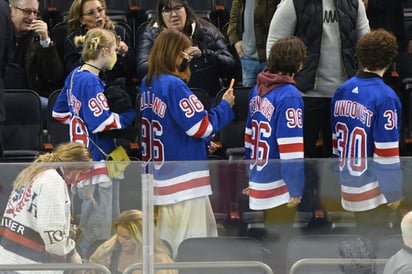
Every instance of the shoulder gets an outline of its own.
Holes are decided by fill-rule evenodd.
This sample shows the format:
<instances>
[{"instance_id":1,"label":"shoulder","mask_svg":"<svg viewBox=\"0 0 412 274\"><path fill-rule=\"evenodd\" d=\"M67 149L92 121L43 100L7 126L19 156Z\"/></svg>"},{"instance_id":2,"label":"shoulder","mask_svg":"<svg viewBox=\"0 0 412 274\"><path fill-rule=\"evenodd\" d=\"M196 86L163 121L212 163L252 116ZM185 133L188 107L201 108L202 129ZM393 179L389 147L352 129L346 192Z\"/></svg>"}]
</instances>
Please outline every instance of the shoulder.
<instances>
[{"instance_id":1,"label":"shoulder","mask_svg":"<svg viewBox=\"0 0 412 274\"><path fill-rule=\"evenodd\" d=\"M89 260L90 263L97 263L101 264L105 266L109 266L110 264L111 258L113 251L114 246L109 245L109 244L107 241L105 242L99 246L91 256Z\"/></svg>"},{"instance_id":2,"label":"shoulder","mask_svg":"<svg viewBox=\"0 0 412 274\"><path fill-rule=\"evenodd\" d=\"M283 90L282 91L281 95L283 98L287 98L296 97L300 99L302 99L302 98L301 94L299 90L295 85L291 84L286 84L281 86L278 88Z\"/></svg>"},{"instance_id":3,"label":"shoulder","mask_svg":"<svg viewBox=\"0 0 412 274\"><path fill-rule=\"evenodd\" d=\"M186 83L180 78L174 75L170 74L161 74L157 80L162 86L167 86L176 90L182 88L189 89Z\"/></svg>"},{"instance_id":4,"label":"shoulder","mask_svg":"<svg viewBox=\"0 0 412 274\"><path fill-rule=\"evenodd\" d=\"M55 192L57 188L61 188L61 186L65 186L65 182L64 180L55 169L51 168L44 171L43 171L36 176L33 182L33 184L39 185L43 185L45 186L44 190L45 189ZM53 184L51 186L50 183L52 180Z\"/></svg>"},{"instance_id":5,"label":"shoulder","mask_svg":"<svg viewBox=\"0 0 412 274\"><path fill-rule=\"evenodd\" d=\"M101 79L95 75L86 71L78 71L79 67L76 67L74 71L75 75L74 78L75 76L74 84L78 84L83 85L90 87L94 87L96 86L100 88L104 88L105 85Z\"/></svg>"},{"instance_id":6,"label":"shoulder","mask_svg":"<svg viewBox=\"0 0 412 274\"><path fill-rule=\"evenodd\" d=\"M158 263L172 263L173 261L168 254L164 252L162 252L158 253L160 252L156 253L155 258L155 262Z\"/></svg>"}]
</instances>

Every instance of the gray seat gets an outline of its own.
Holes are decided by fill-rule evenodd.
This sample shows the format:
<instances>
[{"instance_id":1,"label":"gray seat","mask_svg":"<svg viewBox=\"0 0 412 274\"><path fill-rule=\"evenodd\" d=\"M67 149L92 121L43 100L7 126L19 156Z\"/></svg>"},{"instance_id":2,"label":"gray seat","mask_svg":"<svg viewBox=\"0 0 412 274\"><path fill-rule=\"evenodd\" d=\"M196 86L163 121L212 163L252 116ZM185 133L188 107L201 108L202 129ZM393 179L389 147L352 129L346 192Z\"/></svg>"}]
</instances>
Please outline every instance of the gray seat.
<instances>
[{"instance_id":1,"label":"gray seat","mask_svg":"<svg viewBox=\"0 0 412 274\"><path fill-rule=\"evenodd\" d=\"M2 134L4 149L4 161L17 161L30 162L36 158L43 149L42 143L43 123L40 96L34 90L26 89L6 89L5 94L5 103L6 119L4 122Z\"/></svg>"},{"instance_id":2,"label":"gray seat","mask_svg":"<svg viewBox=\"0 0 412 274\"><path fill-rule=\"evenodd\" d=\"M48 136L48 138L47 142L53 146L53 147L61 143L68 142L70 141L69 131L69 127L67 124L63 124L57 121L52 117L52 113L55 102L61 91L61 89L59 89L52 92L49 97L47 109L47 115L46 124Z\"/></svg>"},{"instance_id":3,"label":"gray seat","mask_svg":"<svg viewBox=\"0 0 412 274\"><path fill-rule=\"evenodd\" d=\"M295 263L302 259L313 258L343 258L339 253L339 247L345 242L349 240L363 240L371 246L370 241L364 237L351 234L321 234L317 235L303 235L297 236L291 239L287 247L287 274ZM295 269L294 274L302 273L309 274L319 274L323 273L332 274L342 274L343 272L340 268L338 263L330 265L323 264L307 265L303 267ZM354 258L357 259L365 259L363 258Z\"/></svg>"},{"instance_id":4,"label":"gray seat","mask_svg":"<svg viewBox=\"0 0 412 274\"><path fill-rule=\"evenodd\" d=\"M389 235L381 239L378 244L377 251L377 258L388 259L395 254L401 249L403 245L403 241L402 236L401 234L392 234L394 235ZM384 265L381 265L377 267L377 272L378 274L383 273Z\"/></svg>"},{"instance_id":5,"label":"gray seat","mask_svg":"<svg viewBox=\"0 0 412 274\"><path fill-rule=\"evenodd\" d=\"M175 261L178 262L194 262L217 261L255 261L264 262L264 250L261 244L256 239L245 237L207 237L203 238L189 238L183 241L179 246ZM223 274L243 274L263 273L264 271L254 268L247 268L243 269L235 268L229 269L196 269L180 270L179 273L182 274L188 273L195 274L212 274L216 273Z\"/></svg>"}]
</instances>

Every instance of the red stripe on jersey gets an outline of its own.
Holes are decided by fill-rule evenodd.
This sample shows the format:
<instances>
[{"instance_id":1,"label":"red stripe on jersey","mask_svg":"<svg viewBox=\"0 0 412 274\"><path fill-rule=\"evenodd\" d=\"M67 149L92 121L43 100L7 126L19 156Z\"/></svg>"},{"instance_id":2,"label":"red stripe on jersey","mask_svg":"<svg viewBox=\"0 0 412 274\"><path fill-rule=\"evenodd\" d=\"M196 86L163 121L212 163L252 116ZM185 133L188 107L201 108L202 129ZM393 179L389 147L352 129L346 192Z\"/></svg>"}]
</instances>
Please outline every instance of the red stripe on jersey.
<instances>
[{"instance_id":1,"label":"red stripe on jersey","mask_svg":"<svg viewBox=\"0 0 412 274\"><path fill-rule=\"evenodd\" d=\"M337 141L338 140L334 139L332 141L332 146L333 148L337 148Z\"/></svg>"},{"instance_id":2,"label":"red stripe on jersey","mask_svg":"<svg viewBox=\"0 0 412 274\"><path fill-rule=\"evenodd\" d=\"M108 125L102 130L105 131L112 129L118 129L119 127L115 119L111 124Z\"/></svg>"},{"instance_id":3,"label":"red stripe on jersey","mask_svg":"<svg viewBox=\"0 0 412 274\"><path fill-rule=\"evenodd\" d=\"M180 183L174 184L169 186L159 187L154 187L154 194L157 195L167 195L186 190L203 186L206 186L210 184L210 177L208 176L206 177L196 178L191 180Z\"/></svg>"},{"instance_id":4,"label":"red stripe on jersey","mask_svg":"<svg viewBox=\"0 0 412 274\"><path fill-rule=\"evenodd\" d=\"M14 232L9 230L9 229L4 228L0 228L0 235L3 235L4 238L9 240L12 242L18 243L18 244L26 247L30 249L35 250L39 252L45 252L45 247L42 245L32 240ZM64 255L62 256L54 254L49 253L49 255L55 258L64 259L67 257Z\"/></svg>"},{"instance_id":5,"label":"red stripe on jersey","mask_svg":"<svg viewBox=\"0 0 412 274\"><path fill-rule=\"evenodd\" d=\"M249 134L245 134L244 139L245 137L245 142L248 143L252 142L251 141L251 135Z\"/></svg>"},{"instance_id":6,"label":"red stripe on jersey","mask_svg":"<svg viewBox=\"0 0 412 274\"><path fill-rule=\"evenodd\" d=\"M352 193L342 192L342 198L347 201L356 202L368 200L376 197L382 194L379 188L377 186L376 188L360 193Z\"/></svg>"},{"instance_id":7,"label":"red stripe on jersey","mask_svg":"<svg viewBox=\"0 0 412 274\"><path fill-rule=\"evenodd\" d=\"M200 126L198 130L198 131L192 136L196 138L201 138L203 136L209 125L209 121L208 116L207 114L202 120Z\"/></svg>"},{"instance_id":8,"label":"red stripe on jersey","mask_svg":"<svg viewBox=\"0 0 412 274\"><path fill-rule=\"evenodd\" d=\"M286 185L285 185L278 187L279 188L264 190L258 190L250 188L249 189L249 196L253 197L254 198L269 198L278 196L284 194L288 192Z\"/></svg>"},{"instance_id":9,"label":"red stripe on jersey","mask_svg":"<svg viewBox=\"0 0 412 274\"><path fill-rule=\"evenodd\" d=\"M55 120L61 123L63 123L69 119L70 117L71 116L67 116L63 117L53 117Z\"/></svg>"},{"instance_id":10,"label":"red stripe on jersey","mask_svg":"<svg viewBox=\"0 0 412 274\"><path fill-rule=\"evenodd\" d=\"M292 143L288 144L283 144L279 145L279 152L282 153L300 152L302 152L304 151L303 147L303 143Z\"/></svg>"},{"instance_id":11,"label":"red stripe on jersey","mask_svg":"<svg viewBox=\"0 0 412 274\"><path fill-rule=\"evenodd\" d=\"M20 235L5 228L0 228L0 235L3 235L3 237L8 239L14 242L18 243L22 245L38 251L40 252L44 252L45 250L44 246L41 245L31 240Z\"/></svg>"},{"instance_id":12,"label":"red stripe on jersey","mask_svg":"<svg viewBox=\"0 0 412 274\"><path fill-rule=\"evenodd\" d=\"M81 181L90 178L91 176L104 175L108 175L108 172L106 167L99 167L101 168L96 168L94 169L90 172L86 172L81 174L78 180L79 181Z\"/></svg>"},{"instance_id":13,"label":"red stripe on jersey","mask_svg":"<svg viewBox=\"0 0 412 274\"><path fill-rule=\"evenodd\" d=\"M375 147L375 149L374 151L378 156L383 157L394 157L399 156L399 149L397 148L392 148L380 149Z\"/></svg>"}]
</instances>

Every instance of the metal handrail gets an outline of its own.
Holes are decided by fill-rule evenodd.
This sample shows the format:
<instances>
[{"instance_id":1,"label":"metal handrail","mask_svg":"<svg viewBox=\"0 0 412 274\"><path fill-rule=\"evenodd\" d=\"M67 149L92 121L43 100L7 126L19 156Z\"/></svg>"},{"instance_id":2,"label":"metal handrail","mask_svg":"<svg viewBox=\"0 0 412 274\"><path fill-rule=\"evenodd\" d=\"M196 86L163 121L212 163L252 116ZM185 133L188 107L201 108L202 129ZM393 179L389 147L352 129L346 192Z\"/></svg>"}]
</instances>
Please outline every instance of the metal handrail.
<instances>
[{"instance_id":1,"label":"metal handrail","mask_svg":"<svg viewBox=\"0 0 412 274\"><path fill-rule=\"evenodd\" d=\"M257 261L210 261L208 262L185 262L163 263L155 263L154 266L155 269L199 269L222 268L237 268L254 267L259 268L264 270L266 274L273 274L272 270L267 264ZM124 270L123 274L131 274L135 270L142 269L142 263L138 263L131 265Z\"/></svg>"},{"instance_id":2,"label":"metal handrail","mask_svg":"<svg viewBox=\"0 0 412 274\"><path fill-rule=\"evenodd\" d=\"M0 264L0 271L10 271L37 270L75 270L96 270L101 271L105 274L111 274L108 268L104 266L99 264L89 263L77 264L79 263L44 263L40 264Z\"/></svg>"},{"instance_id":3,"label":"metal handrail","mask_svg":"<svg viewBox=\"0 0 412 274\"><path fill-rule=\"evenodd\" d=\"M344 264L344 265L357 263L360 264L384 264L386 263L388 259L358 259L338 258L305 258L299 260L293 264L289 271L289 274L294 274L296 270L300 267L310 265L329 265Z\"/></svg>"}]
</instances>

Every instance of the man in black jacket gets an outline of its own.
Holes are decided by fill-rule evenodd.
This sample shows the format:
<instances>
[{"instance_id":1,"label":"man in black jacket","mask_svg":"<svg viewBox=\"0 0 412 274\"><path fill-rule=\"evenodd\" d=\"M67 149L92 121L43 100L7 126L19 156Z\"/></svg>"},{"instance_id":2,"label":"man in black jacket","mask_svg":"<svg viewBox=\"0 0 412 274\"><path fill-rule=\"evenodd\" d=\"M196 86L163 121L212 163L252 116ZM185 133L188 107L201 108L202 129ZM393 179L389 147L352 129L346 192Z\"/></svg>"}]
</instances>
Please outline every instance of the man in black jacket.
<instances>
[{"instance_id":1,"label":"man in black jacket","mask_svg":"<svg viewBox=\"0 0 412 274\"><path fill-rule=\"evenodd\" d=\"M8 5L6 1L0 0L0 158L4 157L3 156L3 150L2 131L2 127L3 121L7 118L5 117L4 100L4 85L3 81L4 73L4 69L8 62L10 51L10 40L12 36L12 28L10 14L10 10Z\"/></svg>"},{"instance_id":2,"label":"man in black jacket","mask_svg":"<svg viewBox=\"0 0 412 274\"><path fill-rule=\"evenodd\" d=\"M12 43L12 50L10 62L5 71L4 84L6 88L26 88L35 90L42 98L47 99L52 91L62 87L64 79L64 69L54 44L50 39L48 29L47 23L39 18L39 0L10 0L10 6L11 18L13 26Z\"/></svg>"}]
</instances>

